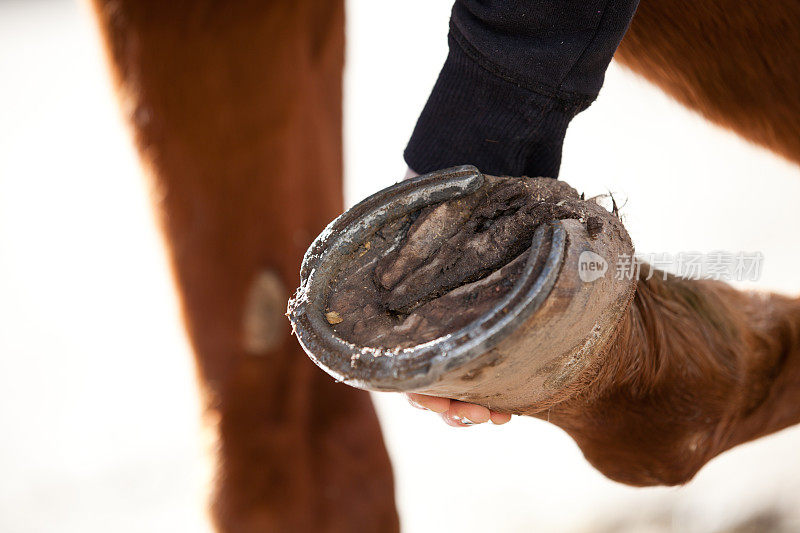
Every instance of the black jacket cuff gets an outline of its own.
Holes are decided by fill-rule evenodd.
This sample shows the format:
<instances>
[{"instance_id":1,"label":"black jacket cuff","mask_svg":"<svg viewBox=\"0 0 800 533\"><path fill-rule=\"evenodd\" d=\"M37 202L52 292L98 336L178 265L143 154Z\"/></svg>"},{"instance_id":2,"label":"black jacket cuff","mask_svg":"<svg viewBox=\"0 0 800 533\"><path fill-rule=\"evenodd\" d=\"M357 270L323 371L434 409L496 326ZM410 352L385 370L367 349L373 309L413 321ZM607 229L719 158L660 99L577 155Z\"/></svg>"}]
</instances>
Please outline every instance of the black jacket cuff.
<instances>
[{"instance_id":1,"label":"black jacket cuff","mask_svg":"<svg viewBox=\"0 0 800 533\"><path fill-rule=\"evenodd\" d=\"M410 168L420 174L458 165L471 164L488 174L503 175L557 177L560 165L562 146L568 123L580 111L587 108L593 98L582 95L574 99L566 99L534 91L486 69L456 40L452 32L449 38L450 52L430 97L420 117L404 154Z\"/></svg>"}]
</instances>

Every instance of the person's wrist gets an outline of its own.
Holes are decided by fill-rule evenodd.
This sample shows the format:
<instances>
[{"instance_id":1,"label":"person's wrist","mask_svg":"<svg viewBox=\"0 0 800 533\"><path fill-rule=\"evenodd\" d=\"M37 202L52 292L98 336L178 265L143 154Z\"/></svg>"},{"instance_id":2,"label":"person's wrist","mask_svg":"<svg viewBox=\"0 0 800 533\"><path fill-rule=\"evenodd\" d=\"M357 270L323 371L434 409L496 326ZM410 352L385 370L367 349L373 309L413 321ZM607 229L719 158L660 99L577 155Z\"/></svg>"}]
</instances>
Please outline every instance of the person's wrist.
<instances>
[{"instance_id":1,"label":"person's wrist","mask_svg":"<svg viewBox=\"0 0 800 533\"><path fill-rule=\"evenodd\" d=\"M409 167L408 167L404 176L403 179L404 180L419 176L419 173L418 173Z\"/></svg>"}]
</instances>

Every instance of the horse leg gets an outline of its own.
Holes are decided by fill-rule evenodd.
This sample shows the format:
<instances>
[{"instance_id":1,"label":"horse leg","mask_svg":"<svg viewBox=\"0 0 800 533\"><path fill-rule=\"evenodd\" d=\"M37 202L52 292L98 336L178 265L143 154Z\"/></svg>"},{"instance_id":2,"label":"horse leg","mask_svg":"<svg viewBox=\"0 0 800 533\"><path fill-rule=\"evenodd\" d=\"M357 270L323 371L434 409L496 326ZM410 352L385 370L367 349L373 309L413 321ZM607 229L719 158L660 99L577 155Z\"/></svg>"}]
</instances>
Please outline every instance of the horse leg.
<instances>
[{"instance_id":1,"label":"horse leg","mask_svg":"<svg viewBox=\"0 0 800 533\"><path fill-rule=\"evenodd\" d=\"M782 155L793 162L800 163L800 27L800 3L783 0L753 3L724 0L643 0L623 41L615 56L620 62L659 86L682 104L699 112L706 118Z\"/></svg>"},{"instance_id":2,"label":"horse leg","mask_svg":"<svg viewBox=\"0 0 800 533\"><path fill-rule=\"evenodd\" d=\"M217 415L219 434L218 461L213 516L220 531L390 531L398 529L390 465L369 396L335 384L308 360L292 337L284 315L290 288L295 286L301 256L313 237L342 209L341 94L344 36L343 2L321 0L217 2L160 2L152 0L93 0L124 111L132 127L141 157L153 176L160 221L164 231L188 329L210 410Z\"/></svg>"}]
</instances>

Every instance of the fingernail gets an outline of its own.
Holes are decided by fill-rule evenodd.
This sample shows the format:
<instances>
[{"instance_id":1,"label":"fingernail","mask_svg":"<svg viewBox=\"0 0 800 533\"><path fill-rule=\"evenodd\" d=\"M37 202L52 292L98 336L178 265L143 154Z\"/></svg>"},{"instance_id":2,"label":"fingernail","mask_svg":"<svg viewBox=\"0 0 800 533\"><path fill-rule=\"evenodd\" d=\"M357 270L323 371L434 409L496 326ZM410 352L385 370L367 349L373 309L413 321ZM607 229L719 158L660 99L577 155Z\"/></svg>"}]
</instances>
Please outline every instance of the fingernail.
<instances>
[{"instance_id":1,"label":"fingernail","mask_svg":"<svg viewBox=\"0 0 800 533\"><path fill-rule=\"evenodd\" d=\"M464 425L475 425L475 422L472 421L466 417L464 417L454 416L453 418L457 421Z\"/></svg>"},{"instance_id":2,"label":"fingernail","mask_svg":"<svg viewBox=\"0 0 800 533\"><path fill-rule=\"evenodd\" d=\"M406 398L411 406L421 410L430 410L415 401L409 397L410 398Z\"/></svg>"}]
</instances>

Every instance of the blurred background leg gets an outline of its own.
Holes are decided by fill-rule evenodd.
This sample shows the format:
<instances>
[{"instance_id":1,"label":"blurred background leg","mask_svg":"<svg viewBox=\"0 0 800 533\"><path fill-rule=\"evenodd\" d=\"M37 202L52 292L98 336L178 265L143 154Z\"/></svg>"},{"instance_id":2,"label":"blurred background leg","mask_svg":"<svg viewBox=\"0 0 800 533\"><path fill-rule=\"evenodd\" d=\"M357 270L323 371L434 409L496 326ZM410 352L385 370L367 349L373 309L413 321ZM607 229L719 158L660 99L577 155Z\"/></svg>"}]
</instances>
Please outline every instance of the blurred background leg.
<instances>
[{"instance_id":1,"label":"blurred background leg","mask_svg":"<svg viewBox=\"0 0 800 533\"><path fill-rule=\"evenodd\" d=\"M342 210L341 82L344 40L343 2L334 1L170 2L94 0L94 7L106 42L123 109L132 126L139 151L155 182L161 223L167 237L186 322L211 411L218 415L219 441L214 517L221 531L313 530L318 531L389 531L397 529L391 469L369 395L336 384L312 365L291 336L284 314L289 291L296 286L301 256L315 235Z\"/></svg>"},{"instance_id":2,"label":"blurred background leg","mask_svg":"<svg viewBox=\"0 0 800 533\"><path fill-rule=\"evenodd\" d=\"M800 61L800 3L784 0L769 2L745 3L720 0L659 0L641 2L630 28L615 56L617 60L655 84L682 104L700 113L710 121L733 130L744 138L772 150L795 163L800 163L800 71L797 66Z\"/></svg>"}]
</instances>

